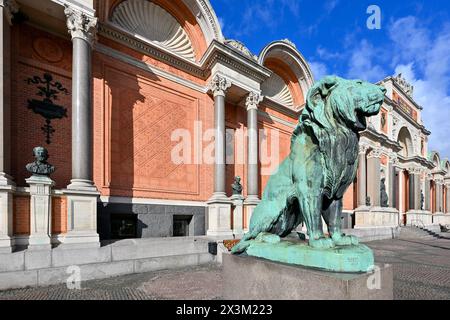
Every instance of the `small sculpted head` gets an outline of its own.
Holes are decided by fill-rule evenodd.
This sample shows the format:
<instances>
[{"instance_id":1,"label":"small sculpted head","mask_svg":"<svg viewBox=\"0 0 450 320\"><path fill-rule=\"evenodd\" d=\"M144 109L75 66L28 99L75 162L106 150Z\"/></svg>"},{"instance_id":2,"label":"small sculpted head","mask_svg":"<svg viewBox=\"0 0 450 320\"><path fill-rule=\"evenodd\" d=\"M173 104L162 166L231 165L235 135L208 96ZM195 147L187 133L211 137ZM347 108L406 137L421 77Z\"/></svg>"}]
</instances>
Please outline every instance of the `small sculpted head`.
<instances>
[{"instance_id":1,"label":"small sculpted head","mask_svg":"<svg viewBox=\"0 0 450 320\"><path fill-rule=\"evenodd\" d=\"M364 131L367 127L366 118L378 114L382 105L386 91L384 87L360 80L348 80L333 76L328 76L319 81L310 89L307 99L307 106L305 109L306 118L314 120L322 127L326 129L331 129L337 126L337 124L343 125L355 131Z\"/></svg>"},{"instance_id":2,"label":"small sculpted head","mask_svg":"<svg viewBox=\"0 0 450 320\"><path fill-rule=\"evenodd\" d=\"M48 152L46 148L42 147L38 146L40 147L35 147L33 150L33 154L37 162L45 163L48 159Z\"/></svg>"}]
</instances>

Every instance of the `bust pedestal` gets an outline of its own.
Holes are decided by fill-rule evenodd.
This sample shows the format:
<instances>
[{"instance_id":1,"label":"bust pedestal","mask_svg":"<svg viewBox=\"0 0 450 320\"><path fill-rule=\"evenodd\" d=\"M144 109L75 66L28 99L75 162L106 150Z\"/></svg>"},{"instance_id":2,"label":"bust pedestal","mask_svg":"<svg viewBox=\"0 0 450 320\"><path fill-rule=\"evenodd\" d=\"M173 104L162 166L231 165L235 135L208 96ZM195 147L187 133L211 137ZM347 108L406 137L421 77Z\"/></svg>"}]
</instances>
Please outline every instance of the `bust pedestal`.
<instances>
[{"instance_id":1,"label":"bust pedestal","mask_svg":"<svg viewBox=\"0 0 450 320\"><path fill-rule=\"evenodd\" d=\"M244 215L243 208L244 198L240 195L234 195L230 198L233 204L233 234L238 237L241 237L244 233L244 228L243 223Z\"/></svg>"},{"instance_id":2,"label":"bust pedestal","mask_svg":"<svg viewBox=\"0 0 450 320\"><path fill-rule=\"evenodd\" d=\"M226 239L232 237L233 233L231 229L231 209L232 203L227 197L222 199L213 199L208 202L207 231L207 235L213 237L217 237Z\"/></svg>"},{"instance_id":3,"label":"bust pedestal","mask_svg":"<svg viewBox=\"0 0 450 320\"><path fill-rule=\"evenodd\" d=\"M30 233L28 250L51 250L51 196L52 188L55 182L46 176L34 175L25 180L30 187L30 207L31 211L30 228Z\"/></svg>"},{"instance_id":4,"label":"bust pedestal","mask_svg":"<svg viewBox=\"0 0 450 320\"><path fill-rule=\"evenodd\" d=\"M0 172L0 253L11 253L14 247L13 232L13 193L15 190L15 185L12 181L12 178L5 174Z\"/></svg>"}]
</instances>

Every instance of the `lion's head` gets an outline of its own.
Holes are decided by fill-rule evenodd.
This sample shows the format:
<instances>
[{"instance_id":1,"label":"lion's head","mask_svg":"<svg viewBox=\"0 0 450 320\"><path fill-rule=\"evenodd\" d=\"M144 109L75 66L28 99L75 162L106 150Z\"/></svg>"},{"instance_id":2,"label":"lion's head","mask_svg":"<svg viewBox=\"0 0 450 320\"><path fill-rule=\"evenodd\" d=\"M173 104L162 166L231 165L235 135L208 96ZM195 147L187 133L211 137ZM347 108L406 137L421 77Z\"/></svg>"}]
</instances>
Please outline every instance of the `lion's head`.
<instances>
[{"instance_id":1,"label":"lion's head","mask_svg":"<svg viewBox=\"0 0 450 320\"><path fill-rule=\"evenodd\" d=\"M384 99L386 88L359 80L347 80L334 76L328 76L315 84L308 93L306 107L302 113L301 122L310 120L323 129L334 129L340 125L345 126L356 132L365 130L367 125L365 118L378 114Z\"/></svg>"}]
</instances>

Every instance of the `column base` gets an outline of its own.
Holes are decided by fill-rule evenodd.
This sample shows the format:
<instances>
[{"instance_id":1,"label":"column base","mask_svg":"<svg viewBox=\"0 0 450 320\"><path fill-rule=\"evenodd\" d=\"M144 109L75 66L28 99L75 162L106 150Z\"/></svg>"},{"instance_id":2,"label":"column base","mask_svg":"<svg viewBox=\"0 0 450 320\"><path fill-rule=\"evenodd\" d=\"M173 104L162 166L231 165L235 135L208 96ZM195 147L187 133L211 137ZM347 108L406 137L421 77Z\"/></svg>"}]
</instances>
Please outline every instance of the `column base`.
<instances>
[{"instance_id":1,"label":"column base","mask_svg":"<svg viewBox=\"0 0 450 320\"><path fill-rule=\"evenodd\" d=\"M225 192L215 192L208 201L208 203L211 202L215 202L220 201L218 202L225 201L229 201L229 199L226 194Z\"/></svg>"},{"instance_id":2,"label":"column base","mask_svg":"<svg viewBox=\"0 0 450 320\"><path fill-rule=\"evenodd\" d=\"M67 186L67 190L81 191L94 192L98 192L98 190L94 184L94 182L90 180L78 179L72 179L70 184Z\"/></svg>"},{"instance_id":3,"label":"column base","mask_svg":"<svg viewBox=\"0 0 450 320\"><path fill-rule=\"evenodd\" d=\"M208 215L207 224L208 228L207 232L207 236L225 238L230 238L233 236L233 232L231 229L231 209L232 203L228 198L224 200L218 200L208 201Z\"/></svg>"}]
</instances>

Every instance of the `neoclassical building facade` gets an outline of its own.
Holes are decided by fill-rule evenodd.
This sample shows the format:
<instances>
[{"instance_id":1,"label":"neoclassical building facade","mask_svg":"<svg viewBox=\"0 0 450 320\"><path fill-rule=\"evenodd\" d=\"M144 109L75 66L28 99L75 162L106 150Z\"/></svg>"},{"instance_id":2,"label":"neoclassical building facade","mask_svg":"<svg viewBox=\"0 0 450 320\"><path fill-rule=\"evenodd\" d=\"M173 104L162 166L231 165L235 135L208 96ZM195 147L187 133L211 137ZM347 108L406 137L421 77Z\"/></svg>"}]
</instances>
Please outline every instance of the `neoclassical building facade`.
<instances>
[{"instance_id":1,"label":"neoclassical building facade","mask_svg":"<svg viewBox=\"0 0 450 320\"><path fill-rule=\"evenodd\" d=\"M242 233L247 228L252 211L258 203L271 172L289 154L290 138L305 104L306 93L315 81L310 68L295 44L286 39L269 43L257 56L238 41L224 38L212 5L206 0L0 0L0 78L0 248L8 252L15 246L59 244L83 244L97 246L100 239L107 239L209 235L213 237L231 238ZM414 102L411 88L400 76L387 78L380 82L388 91L381 115L370 120L370 125L361 138L358 178L344 197L348 228L359 228L413 224L449 223L450 162L427 148L429 132L421 121L421 107ZM30 180L25 166L34 160L32 151L35 146L44 146L50 155L48 162L57 167L48 185Z\"/></svg>"}]
</instances>

